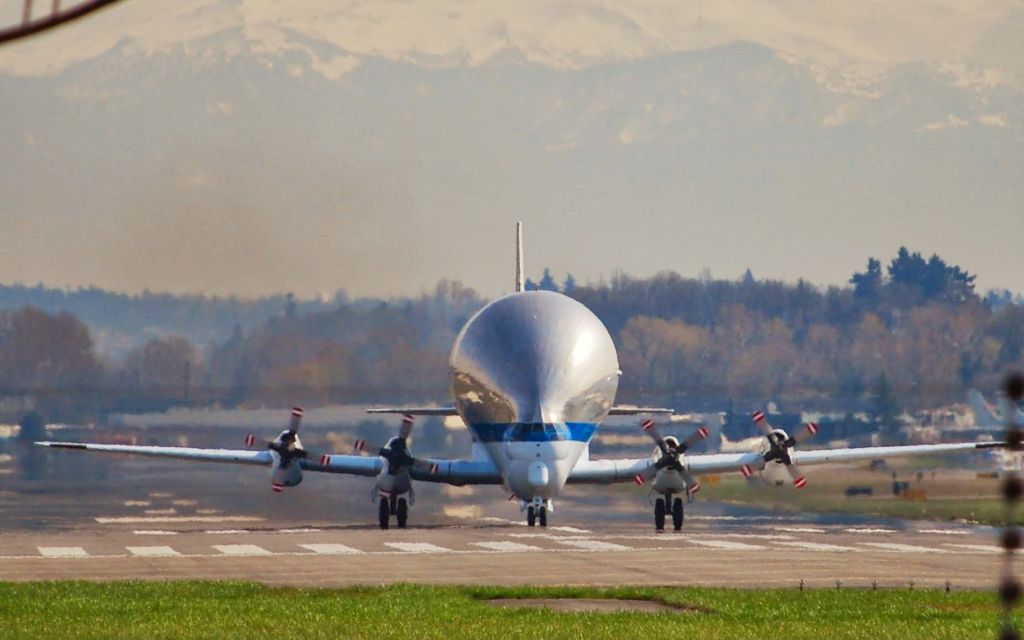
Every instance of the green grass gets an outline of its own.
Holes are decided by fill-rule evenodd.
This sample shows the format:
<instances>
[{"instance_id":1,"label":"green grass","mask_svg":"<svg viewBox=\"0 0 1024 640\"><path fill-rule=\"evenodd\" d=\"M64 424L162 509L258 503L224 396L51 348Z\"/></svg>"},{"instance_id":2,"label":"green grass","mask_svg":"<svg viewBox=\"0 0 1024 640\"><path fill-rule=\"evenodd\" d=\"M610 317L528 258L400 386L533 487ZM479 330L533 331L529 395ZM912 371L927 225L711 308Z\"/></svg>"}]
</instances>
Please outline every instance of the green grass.
<instances>
[{"instance_id":1,"label":"green grass","mask_svg":"<svg viewBox=\"0 0 1024 640\"><path fill-rule=\"evenodd\" d=\"M740 590L685 588L530 588L394 586L381 588L313 589L276 588L248 583L214 582L109 582L44 582L36 583L0 583L0 638L297 638L418 638L650 638L667 637L713 639L814 638L929 639L997 637L999 611L992 593L894 590ZM492 608L483 601L498 597L618 597L647 599L692 606L699 610L677 613L556 613L544 610Z\"/></svg>"}]
</instances>

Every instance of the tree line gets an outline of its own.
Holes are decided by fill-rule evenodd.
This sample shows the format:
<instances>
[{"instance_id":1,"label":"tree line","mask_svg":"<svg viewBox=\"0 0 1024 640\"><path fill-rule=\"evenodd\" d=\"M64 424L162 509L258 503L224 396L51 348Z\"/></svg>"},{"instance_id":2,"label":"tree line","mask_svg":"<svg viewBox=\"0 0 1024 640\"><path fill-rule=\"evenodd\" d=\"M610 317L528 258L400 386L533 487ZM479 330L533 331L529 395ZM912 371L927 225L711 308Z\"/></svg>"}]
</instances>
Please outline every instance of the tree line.
<instances>
[{"instance_id":1,"label":"tree line","mask_svg":"<svg viewBox=\"0 0 1024 640\"><path fill-rule=\"evenodd\" d=\"M548 271L535 287L562 291L586 304L607 325L616 343L623 372L619 400L670 405L681 410L708 410L778 400L795 407L852 411L868 407L881 384L910 409L959 401L967 387L994 389L1004 371L1024 367L1024 304L1004 291L979 297L971 274L958 266L902 248L886 267L874 257L843 286L817 287L803 280L793 283L757 279L748 271L740 279L686 278L670 272L643 279L619 273L607 283L580 285L569 275L560 287ZM456 281L442 281L432 292L410 299L337 301L327 309L304 309L288 301L274 316L248 329L236 322L229 338L202 346L178 334L153 337L114 360L98 356L94 337L85 324L68 312L50 312L30 307L0 312L0 398L9 412L27 403L37 405L49 418L95 416L114 411L154 410L179 405L247 406L360 402L448 402L447 356L459 329L485 302L476 292Z\"/></svg>"}]
</instances>

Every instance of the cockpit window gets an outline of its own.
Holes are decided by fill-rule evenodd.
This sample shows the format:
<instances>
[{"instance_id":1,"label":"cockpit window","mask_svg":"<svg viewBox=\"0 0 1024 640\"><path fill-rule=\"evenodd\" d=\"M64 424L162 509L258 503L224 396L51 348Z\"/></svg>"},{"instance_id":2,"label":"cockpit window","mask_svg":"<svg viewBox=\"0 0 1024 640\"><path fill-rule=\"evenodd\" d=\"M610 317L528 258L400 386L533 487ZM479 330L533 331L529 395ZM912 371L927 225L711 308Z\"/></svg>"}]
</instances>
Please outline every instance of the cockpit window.
<instances>
[{"instance_id":1,"label":"cockpit window","mask_svg":"<svg viewBox=\"0 0 1024 640\"><path fill-rule=\"evenodd\" d=\"M505 434L505 441L514 442L531 442L560 441L569 439L569 432L565 425L560 423L514 423L508 428Z\"/></svg>"}]
</instances>

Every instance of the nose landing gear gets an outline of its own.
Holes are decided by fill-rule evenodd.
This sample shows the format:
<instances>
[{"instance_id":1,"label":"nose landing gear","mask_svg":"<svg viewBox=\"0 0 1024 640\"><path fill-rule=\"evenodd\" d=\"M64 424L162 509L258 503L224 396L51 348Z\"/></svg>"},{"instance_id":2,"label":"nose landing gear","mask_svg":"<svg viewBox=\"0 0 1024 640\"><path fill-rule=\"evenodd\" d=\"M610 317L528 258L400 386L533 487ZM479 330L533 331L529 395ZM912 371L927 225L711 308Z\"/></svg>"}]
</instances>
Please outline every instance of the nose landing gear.
<instances>
[{"instance_id":1,"label":"nose landing gear","mask_svg":"<svg viewBox=\"0 0 1024 640\"><path fill-rule=\"evenodd\" d=\"M547 516L549 511L554 511L554 507L552 501L536 497L531 502L521 501L521 510L525 510L527 517L527 526L534 527L539 522L541 527L547 527Z\"/></svg>"},{"instance_id":2,"label":"nose landing gear","mask_svg":"<svg viewBox=\"0 0 1024 640\"><path fill-rule=\"evenodd\" d=\"M674 496L670 493L656 498L654 506L655 524L657 531L663 531L665 527L666 516L671 515L673 527L675 531L680 531L684 521L684 504L682 498Z\"/></svg>"}]
</instances>

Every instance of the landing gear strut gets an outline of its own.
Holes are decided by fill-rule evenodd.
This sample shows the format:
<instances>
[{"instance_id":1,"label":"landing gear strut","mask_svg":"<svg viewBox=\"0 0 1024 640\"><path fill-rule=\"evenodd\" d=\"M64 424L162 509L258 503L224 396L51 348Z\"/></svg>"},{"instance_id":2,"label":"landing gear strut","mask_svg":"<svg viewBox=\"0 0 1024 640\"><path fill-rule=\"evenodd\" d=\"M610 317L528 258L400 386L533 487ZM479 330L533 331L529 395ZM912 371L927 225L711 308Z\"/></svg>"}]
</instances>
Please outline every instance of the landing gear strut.
<instances>
[{"instance_id":1,"label":"landing gear strut","mask_svg":"<svg viewBox=\"0 0 1024 640\"><path fill-rule=\"evenodd\" d=\"M657 531L663 531L665 526L666 516L671 515L673 527L675 531L680 531L684 521L684 503L682 498L668 494L666 495L657 497L654 504L655 525Z\"/></svg>"},{"instance_id":2,"label":"landing gear strut","mask_svg":"<svg viewBox=\"0 0 1024 640\"><path fill-rule=\"evenodd\" d=\"M546 527L548 512L554 510L553 502L550 500L545 500L541 498L534 498L532 502L521 501L521 510L526 510L527 520L527 525L534 528L539 520L540 527Z\"/></svg>"},{"instance_id":3,"label":"landing gear strut","mask_svg":"<svg viewBox=\"0 0 1024 640\"><path fill-rule=\"evenodd\" d=\"M379 525L382 530L386 530L389 528L390 510L389 500L385 497L381 497L379 503Z\"/></svg>"}]
</instances>

